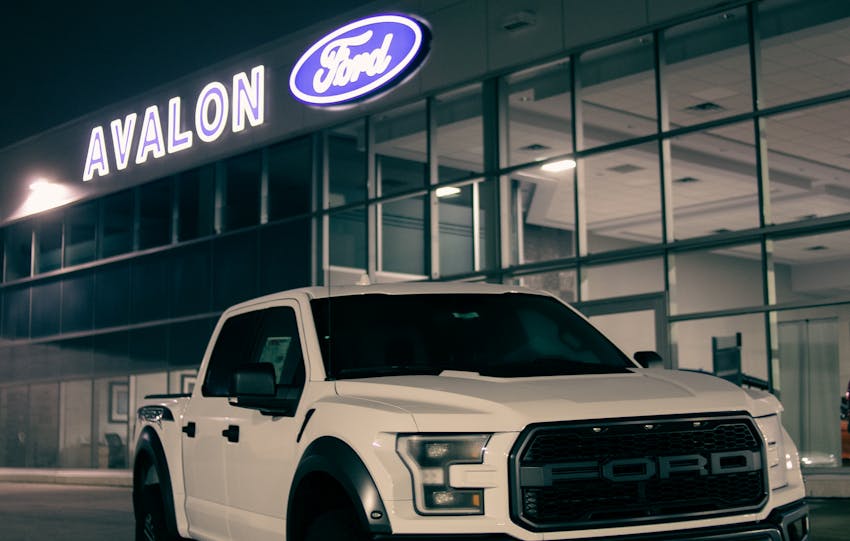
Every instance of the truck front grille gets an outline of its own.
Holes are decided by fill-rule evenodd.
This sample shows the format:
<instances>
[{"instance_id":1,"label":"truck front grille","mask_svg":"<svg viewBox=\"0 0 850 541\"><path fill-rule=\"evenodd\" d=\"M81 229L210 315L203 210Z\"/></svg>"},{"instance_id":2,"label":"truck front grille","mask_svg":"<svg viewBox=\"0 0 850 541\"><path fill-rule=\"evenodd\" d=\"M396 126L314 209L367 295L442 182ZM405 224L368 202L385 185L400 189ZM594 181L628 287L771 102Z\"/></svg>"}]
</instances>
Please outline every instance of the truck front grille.
<instances>
[{"instance_id":1,"label":"truck front grille","mask_svg":"<svg viewBox=\"0 0 850 541\"><path fill-rule=\"evenodd\" d=\"M512 516L518 524L536 531L615 526L707 517L757 510L766 503L768 491L762 439L751 417L743 414L731 416L672 417L532 425L523 432L511 454L512 492Z\"/></svg>"}]
</instances>

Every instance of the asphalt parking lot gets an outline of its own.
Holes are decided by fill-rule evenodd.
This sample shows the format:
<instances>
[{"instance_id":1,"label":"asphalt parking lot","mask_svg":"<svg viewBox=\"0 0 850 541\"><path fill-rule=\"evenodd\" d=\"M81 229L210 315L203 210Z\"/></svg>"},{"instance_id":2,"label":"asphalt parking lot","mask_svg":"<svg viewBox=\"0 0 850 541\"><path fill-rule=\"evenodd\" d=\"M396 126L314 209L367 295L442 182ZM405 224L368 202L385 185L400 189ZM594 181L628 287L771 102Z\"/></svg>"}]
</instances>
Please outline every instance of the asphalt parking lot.
<instances>
[{"instance_id":1,"label":"asphalt parking lot","mask_svg":"<svg viewBox=\"0 0 850 541\"><path fill-rule=\"evenodd\" d=\"M4 541L39 541L54 540L71 541L124 540L133 541L133 518L130 488L123 488L15 483L0 483L0 537ZM847 541L850 537L850 499L817 499L809 501L812 512L813 533L810 541Z\"/></svg>"}]
</instances>

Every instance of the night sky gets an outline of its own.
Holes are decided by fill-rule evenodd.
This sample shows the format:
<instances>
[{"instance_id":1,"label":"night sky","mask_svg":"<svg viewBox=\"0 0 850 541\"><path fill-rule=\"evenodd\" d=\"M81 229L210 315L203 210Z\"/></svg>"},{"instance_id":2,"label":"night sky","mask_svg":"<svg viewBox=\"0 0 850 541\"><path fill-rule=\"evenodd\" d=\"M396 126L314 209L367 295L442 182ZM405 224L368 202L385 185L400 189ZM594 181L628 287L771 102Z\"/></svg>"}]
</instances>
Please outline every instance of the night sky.
<instances>
[{"instance_id":1,"label":"night sky","mask_svg":"<svg viewBox=\"0 0 850 541\"><path fill-rule=\"evenodd\" d=\"M216 0L152 0L137 2L92 0L79 2L54 0L47 2L33 0L5 2L0 13L0 149L45 130L72 120L106 105L128 98L249 49L366 3L362 0L233 0L225 2Z\"/></svg>"}]
</instances>

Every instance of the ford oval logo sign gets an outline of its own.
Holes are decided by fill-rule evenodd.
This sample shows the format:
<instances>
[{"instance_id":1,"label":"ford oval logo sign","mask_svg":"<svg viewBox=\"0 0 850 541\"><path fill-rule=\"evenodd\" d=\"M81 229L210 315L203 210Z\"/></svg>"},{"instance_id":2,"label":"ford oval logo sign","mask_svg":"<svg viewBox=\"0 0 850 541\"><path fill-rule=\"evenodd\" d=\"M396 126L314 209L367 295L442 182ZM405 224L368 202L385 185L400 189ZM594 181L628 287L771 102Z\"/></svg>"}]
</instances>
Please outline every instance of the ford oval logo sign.
<instances>
[{"instance_id":1,"label":"ford oval logo sign","mask_svg":"<svg viewBox=\"0 0 850 541\"><path fill-rule=\"evenodd\" d=\"M290 75L290 90L297 99L311 105L328 105L339 104L367 97L396 83L420 64L427 51L428 29L415 19L400 15L378 15L358 20L338 29L324 37L307 50L299 59Z\"/></svg>"}]
</instances>

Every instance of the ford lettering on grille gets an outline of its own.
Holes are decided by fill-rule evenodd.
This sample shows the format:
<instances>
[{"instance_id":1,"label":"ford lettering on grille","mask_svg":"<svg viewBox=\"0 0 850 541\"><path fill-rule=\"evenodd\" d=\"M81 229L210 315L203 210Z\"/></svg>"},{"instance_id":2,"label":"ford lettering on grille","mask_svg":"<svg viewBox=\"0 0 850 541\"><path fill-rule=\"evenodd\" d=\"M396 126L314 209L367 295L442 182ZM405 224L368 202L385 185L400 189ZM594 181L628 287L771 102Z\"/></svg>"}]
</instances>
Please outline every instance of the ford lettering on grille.
<instances>
[{"instance_id":1,"label":"ford lettering on grille","mask_svg":"<svg viewBox=\"0 0 850 541\"><path fill-rule=\"evenodd\" d=\"M511 505L514 522L534 531L550 531L618 526L693 519L759 510L766 502L768 490L762 437L751 418L745 414L731 416L671 417L534 425L524 430L511 454Z\"/></svg>"}]
</instances>

